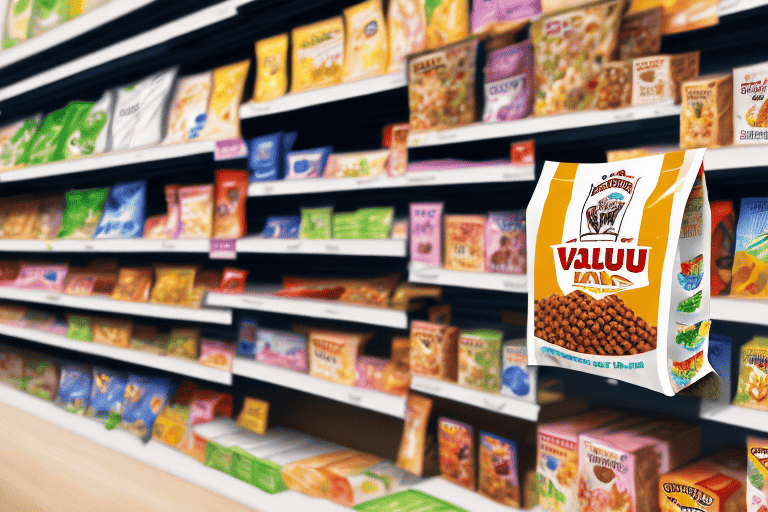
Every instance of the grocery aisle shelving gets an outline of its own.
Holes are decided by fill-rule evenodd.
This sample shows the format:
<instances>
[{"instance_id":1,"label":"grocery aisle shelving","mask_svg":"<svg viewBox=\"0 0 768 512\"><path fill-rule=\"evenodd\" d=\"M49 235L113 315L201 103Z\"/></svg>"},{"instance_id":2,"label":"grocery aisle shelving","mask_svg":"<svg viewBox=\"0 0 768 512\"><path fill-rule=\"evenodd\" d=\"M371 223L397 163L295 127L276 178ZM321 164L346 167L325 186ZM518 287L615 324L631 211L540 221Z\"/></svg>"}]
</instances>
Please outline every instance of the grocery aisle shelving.
<instances>
[{"instance_id":1,"label":"grocery aisle shelving","mask_svg":"<svg viewBox=\"0 0 768 512\"><path fill-rule=\"evenodd\" d=\"M243 238L236 241L236 249L238 253L305 254L349 255L395 257L405 257L407 253L407 240L391 239L374 239L366 240L336 239L319 240Z\"/></svg>"},{"instance_id":2,"label":"grocery aisle shelving","mask_svg":"<svg viewBox=\"0 0 768 512\"><path fill-rule=\"evenodd\" d=\"M357 97L370 95L394 89L405 88L407 83L405 71L381 76L304 92L291 93L270 102L258 103L254 102L244 103L240 108L240 119L249 119L272 114L296 110L316 105L325 104Z\"/></svg>"},{"instance_id":3,"label":"grocery aisle shelving","mask_svg":"<svg viewBox=\"0 0 768 512\"><path fill-rule=\"evenodd\" d=\"M120 301L105 297L91 296L75 296L62 293L34 290L18 289L4 286L0 288L0 299L55 305L94 311L107 312L183 321L189 321L230 325L232 321L232 310L224 308L201 308L197 309L180 307L160 304L124 301Z\"/></svg>"},{"instance_id":4,"label":"grocery aisle shelving","mask_svg":"<svg viewBox=\"0 0 768 512\"><path fill-rule=\"evenodd\" d=\"M702 400L700 415L702 419L723 423L768 433L768 411L728 404L724 404Z\"/></svg>"},{"instance_id":5,"label":"grocery aisle shelving","mask_svg":"<svg viewBox=\"0 0 768 512\"><path fill-rule=\"evenodd\" d=\"M768 167L768 145L757 146L737 146L709 149L705 152L704 161L704 167L706 172L764 167Z\"/></svg>"},{"instance_id":6,"label":"grocery aisle shelving","mask_svg":"<svg viewBox=\"0 0 768 512\"><path fill-rule=\"evenodd\" d=\"M408 328L408 317L406 312L397 310L356 305L333 301L329 301L283 297L271 295L265 291L255 293L246 289L246 293L238 295L223 294L210 292L206 295L205 303L209 306L249 310L352 322L404 329Z\"/></svg>"},{"instance_id":7,"label":"grocery aisle shelving","mask_svg":"<svg viewBox=\"0 0 768 512\"><path fill-rule=\"evenodd\" d=\"M315 179L271 181L250 183L249 196L263 196L292 195L344 191L429 186L531 181L535 179L534 166L496 165L479 165L475 167L437 171L410 172L403 176L393 177L382 176L361 178Z\"/></svg>"},{"instance_id":8,"label":"grocery aisle shelving","mask_svg":"<svg viewBox=\"0 0 768 512\"><path fill-rule=\"evenodd\" d=\"M515 293L527 293L527 275L522 275L476 272L468 272L451 270L418 262L409 262L409 282L437 285L503 291Z\"/></svg>"},{"instance_id":9,"label":"grocery aisle shelving","mask_svg":"<svg viewBox=\"0 0 768 512\"><path fill-rule=\"evenodd\" d=\"M622 109L589 111L542 117L531 117L507 122L477 123L464 127L444 130L423 132L412 131L409 135L408 145L413 148L483 140L506 137L523 136L556 130L576 129L601 125L610 125L647 119L670 117L679 117L681 108L670 102L631 107Z\"/></svg>"},{"instance_id":10,"label":"grocery aisle shelving","mask_svg":"<svg viewBox=\"0 0 768 512\"><path fill-rule=\"evenodd\" d=\"M412 374L411 381L411 390L463 403L495 412L503 415L510 416L534 422L538 420L540 408L538 404L528 402L499 394L493 394L468 388L455 383L433 379Z\"/></svg>"},{"instance_id":11,"label":"grocery aisle shelving","mask_svg":"<svg viewBox=\"0 0 768 512\"><path fill-rule=\"evenodd\" d=\"M151 253L164 252L193 253L208 253L210 249L210 240L204 239L180 239L164 240L142 239L107 239L85 240L15 240L7 239L0 242L0 251L7 252L36 252L43 253L47 252L68 253L140 253L147 252Z\"/></svg>"},{"instance_id":12,"label":"grocery aisle shelving","mask_svg":"<svg viewBox=\"0 0 768 512\"><path fill-rule=\"evenodd\" d=\"M768 325L768 300L752 299L742 299L727 297L712 297L710 304L710 315L713 320L717 320L737 322L759 325Z\"/></svg>"},{"instance_id":13,"label":"grocery aisle shelving","mask_svg":"<svg viewBox=\"0 0 768 512\"><path fill-rule=\"evenodd\" d=\"M0 325L0 334L82 353L95 355L134 364L221 384L232 385L232 373L226 370L209 367L195 361L169 356L159 355L140 351L69 339L61 335L28 328Z\"/></svg>"},{"instance_id":14,"label":"grocery aisle shelving","mask_svg":"<svg viewBox=\"0 0 768 512\"><path fill-rule=\"evenodd\" d=\"M403 419L405 412L405 398L373 390L357 388L329 381L303 373L262 363L252 360L241 358L236 358L233 364L232 372L236 375L274 384L348 404Z\"/></svg>"}]
</instances>

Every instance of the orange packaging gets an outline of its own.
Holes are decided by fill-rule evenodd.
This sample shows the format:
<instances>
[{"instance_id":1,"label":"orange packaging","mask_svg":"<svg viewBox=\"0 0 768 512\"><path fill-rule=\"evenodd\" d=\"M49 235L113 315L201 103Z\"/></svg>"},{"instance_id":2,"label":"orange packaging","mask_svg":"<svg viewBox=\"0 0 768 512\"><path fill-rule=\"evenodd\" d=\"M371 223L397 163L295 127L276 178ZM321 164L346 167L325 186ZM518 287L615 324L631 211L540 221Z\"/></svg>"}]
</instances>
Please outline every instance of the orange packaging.
<instances>
[{"instance_id":1,"label":"orange packaging","mask_svg":"<svg viewBox=\"0 0 768 512\"><path fill-rule=\"evenodd\" d=\"M239 238L245 235L247 231L246 214L246 202L248 195L249 175L248 171L226 170L218 170L216 174L216 192L213 234L214 238L233 239Z\"/></svg>"},{"instance_id":2,"label":"orange packaging","mask_svg":"<svg viewBox=\"0 0 768 512\"><path fill-rule=\"evenodd\" d=\"M663 6L662 23L662 34L665 35L694 30L718 24L719 18L717 11L719 0L664 0L631 0L629 13L634 13L659 6Z\"/></svg>"},{"instance_id":3,"label":"orange packaging","mask_svg":"<svg viewBox=\"0 0 768 512\"><path fill-rule=\"evenodd\" d=\"M200 185L179 188L178 192L180 217L180 225L179 232L176 238L185 239L191 239L210 238L213 230L214 190L214 185Z\"/></svg>"},{"instance_id":4,"label":"orange packaging","mask_svg":"<svg viewBox=\"0 0 768 512\"><path fill-rule=\"evenodd\" d=\"M472 426L446 418L439 418L438 423L438 432L440 467L440 471L443 478L470 490L475 491L475 449Z\"/></svg>"},{"instance_id":5,"label":"orange packaging","mask_svg":"<svg viewBox=\"0 0 768 512\"><path fill-rule=\"evenodd\" d=\"M458 366L458 339L459 331L458 327L453 327L421 321L413 321L411 325L410 338L410 370L412 374L433 378L456 381Z\"/></svg>"},{"instance_id":6,"label":"orange packaging","mask_svg":"<svg viewBox=\"0 0 768 512\"><path fill-rule=\"evenodd\" d=\"M486 218L480 215L445 215L444 220L445 225L444 260L446 269L475 272L483 272L485 268L485 241L484 237Z\"/></svg>"},{"instance_id":7,"label":"orange packaging","mask_svg":"<svg viewBox=\"0 0 768 512\"><path fill-rule=\"evenodd\" d=\"M217 293L238 294L243 294L248 274L248 270L243 270L225 267L223 271L221 281L219 287L216 291Z\"/></svg>"},{"instance_id":8,"label":"orange packaging","mask_svg":"<svg viewBox=\"0 0 768 512\"><path fill-rule=\"evenodd\" d=\"M730 291L735 244L735 215L732 201L715 201L710 204L712 213L711 232L712 263L711 270L711 296L728 295Z\"/></svg>"},{"instance_id":9,"label":"orange packaging","mask_svg":"<svg viewBox=\"0 0 768 512\"><path fill-rule=\"evenodd\" d=\"M659 501L661 512L685 512L694 510L702 512L739 512L746 511L747 458L744 451L726 450L687 466L661 476L659 487Z\"/></svg>"},{"instance_id":10,"label":"orange packaging","mask_svg":"<svg viewBox=\"0 0 768 512\"><path fill-rule=\"evenodd\" d=\"M92 323L93 342L123 348L129 348L132 332L132 320L120 320L109 318L99 318L93 317Z\"/></svg>"},{"instance_id":11,"label":"orange packaging","mask_svg":"<svg viewBox=\"0 0 768 512\"><path fill-rule=\"evenodd\" d=\"M412 394L408 396L402 437L398 452L397 463L398 467L420 476L424 473L424 458L426 446L426 439L428 423L433 403L430 399L417 395Z\"/></svg>"},{"instance_id":12,"label":"orange packaging","mask_svg":"<svg viewBox=\"0 0 768 512\"><path fill-rule=\"evenodd\" d=\"M152 268L123 268L119 270L117 281L112 292L112 299L137 302L148 302L152 282Z\"/></svg>"},{"instance_id":13,"label":"orange packaging","mask_svg":"<svg viewBox=\"0 0 768 512\"><path fill-rule=\"evenodd\" d=\"M369 336L365 334L332 331L312 330L309 336L309 353L308 358L310 375L353 387L357 379L356 372L356 364L357 358Z\"/></svg>"},{"instance_id":14,"label":"orange packaging","mask_svg":"<svg viewBox=\"0 0 768 512\"><path fill-rule=\"evenodd\" d=\"M290 463L286 464L282 467L281 474L286 485L289 489L301 492L306 495L317 498L324 498L330 485L328 477L321 469L327 465L342 461L359 453L351 450L338 450Z\"/></svg>"}]
</instances>

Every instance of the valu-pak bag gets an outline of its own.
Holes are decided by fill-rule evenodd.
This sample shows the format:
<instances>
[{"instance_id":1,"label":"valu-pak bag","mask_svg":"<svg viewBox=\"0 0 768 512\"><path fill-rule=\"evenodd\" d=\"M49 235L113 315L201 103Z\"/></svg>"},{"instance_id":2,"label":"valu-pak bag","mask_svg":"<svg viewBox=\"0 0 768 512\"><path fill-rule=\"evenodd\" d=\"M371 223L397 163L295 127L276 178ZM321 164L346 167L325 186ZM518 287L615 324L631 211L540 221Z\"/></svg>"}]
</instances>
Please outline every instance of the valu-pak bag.
<instances>
[{"instance_id":1,"label":"valu-pak bag","mask_svg":"<svg viewBox=\"0 0 768 512\"><path fill-rule=\"evenodd\" d=\"M703 174L703 148L602 164L582 164L547 162L527 210L527 230L529 309L527 332L529 364L563 367L643 386L670 396L713 371L707 360L709 332L710 262L710 210Z\"/></svg>"}]
</instances>

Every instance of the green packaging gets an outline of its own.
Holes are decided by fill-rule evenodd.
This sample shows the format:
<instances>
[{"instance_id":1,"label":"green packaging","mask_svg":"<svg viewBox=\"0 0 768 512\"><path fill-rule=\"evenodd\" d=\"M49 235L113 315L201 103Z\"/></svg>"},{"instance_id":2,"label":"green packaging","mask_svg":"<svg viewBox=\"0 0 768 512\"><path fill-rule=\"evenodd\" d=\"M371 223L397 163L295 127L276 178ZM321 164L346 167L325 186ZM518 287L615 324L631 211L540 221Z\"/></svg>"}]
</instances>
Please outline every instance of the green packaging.
<instances>
[{"instance_id":1,"label":"green packaging","mask_svg":"<svg viewBox=\"0 0 768 512\"><path fill-rule=\"evenodd\" d=\"M46 116L40 128L28 145L24 158L26 164L30 165L34 165L52 162L64 159L64 147L66 140L66 128L68 124L68 117L75 113L77 109L68 107L52 112Z\"/></svg>"},{"instance_id":2,"label":"green packaging","mask_svg":"<svg viewBox=\"0 0 768 512\"><path fill-rule=\"evenodd\" d=\"M108 187L99 189L74 190L66 193L66 206L62 220L62 227L58 234L59 239L67 238L74 239L91 239L101 218L109 191Z\"/></svg>"},{"instance_id":3,"label":"green packaging","mask_svg":"<svg viewBox=\"0 0 768 512\"><path fill-rule=\"evenodd\" d=\"M3 49L9 49L26 40L28 36L33 0L10 0L4 22L5 24L3 34Z\"/></svg>"},{"instance_id":4,"label":"green packaging","mask_svg":"<svg viewBox=\"0 0 768 512\"><path fill-rule=\"evenodd\" d=\"M372 208L363 208L358 211L361 219L363 234L362 238L369 239L388 239L390 236L394 214L394 208L388 207L376 207Z\"/></svg>"},{"instance_id":5,"label":"green packaging","mask_svg":"<svg viewBox=\"0 0 768 512\"><path fill-rule=\"evenodd\" d=\"M68 315L67 319L68 321L68 329L66 335L67 338L86 342L92 342L92 326L90 317L79 315Z\"/></svg>"},{"instance_id":6,"label":"green packaging","mask_svg":"<svg viewBox=\"0 0 768 512\"><path fill-rule=\"evenodd\" d=\"M362 227L361 217L359 212L347 212L345 213L337 213L333 215L333 219L332 234L334 239L361 239Z\"/></svg>"},{"instance_id":7,"label":"green packaging","mask_svg":"<svg viewBox=\"0 0 768 512\"><path fill-rule=\"evenodd\" d=\"M67 21L71 18L70 11L70 0L32 0L32 6L31 17L29 22L28 37L32 38L42 34L58 26Z\"/></svg>"},{"instance_id":8,"label":"green packaging","mask_svg":"<svg viewBox=\"0 0 768 512\"><path fill-rule=\"evenodd\" d=\"M108 91L98 102L72 102L68 108L72 108L72 114L68 120L68 125L66 129L67 138L64 148L64 159L72 159L105 151L107 127L109 117L108 110L111 106L112 92ZM100 138L104 140L102 144Z\"/></svg>"},{"instance_id":9,"label":"green packaging","mask_svg":"<svg viewBox=\"0 0 768 512\"><path fill-rule=\"evenodd\" d=\"M302 211L299 236L300 239L331 239L332 214L333 207L323 207L321 208L303 208Z\"/></svg>"},{"instance_id":10,"label":"green packaging","mask_svg":"<svg viewBox=\"0 0 768 512\"><path fill-rule=\"evenodd\" d=\"M490 392L499 393L501 386L500 372L501 358L501 343L504 332L491 329L476 329L478 330L462 331L459 337L459 360L458 380L459 384Z\"/></svg>"},{"instance_id":11,"label":"green packaging","mask_svg":"<svg viewBox=\"0 0 768 512\"><path fill-rule=\"evenodd\" d=\"M466 510L422 492L411 489L403 491L371 500L357 505L352 508L359 512L466 512Z\"/></svg>"},{"instance_id":12,"label":"green packaging","mask_svg":"<svg viewBox=\"0 0 768 512\"><path fill-rule=\"evenodd\" d=\"M40 126L42 118L41 114L26 118L5 127L0 132L0 167L11 167L27 163L24 159L25 154L30 142L37 132Z\"/></svg>"}]
</instances>

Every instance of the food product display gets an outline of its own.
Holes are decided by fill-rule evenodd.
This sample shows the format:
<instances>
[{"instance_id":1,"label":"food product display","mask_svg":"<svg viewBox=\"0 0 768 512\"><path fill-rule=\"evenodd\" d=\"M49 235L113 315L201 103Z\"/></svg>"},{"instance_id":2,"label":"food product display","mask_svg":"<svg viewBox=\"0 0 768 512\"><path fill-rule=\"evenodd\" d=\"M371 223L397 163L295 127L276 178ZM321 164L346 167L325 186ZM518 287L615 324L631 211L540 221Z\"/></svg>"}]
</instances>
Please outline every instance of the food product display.
<instances>
[{"instance_id":1,"label":"food product display","mask_svg":"<svg viewBox=\"0 0 768 512\"><path fill-rule=\"evenodd\" d=\"M259 102L271 101L282 96L288 91L288 34L285 33L258 41L255 45L256 63L256 83L254 97L254 101Z\"/></svg>"},{"instance_id":2,"label":"food product display","mask_svg":"<svg viewBox=\"0 0 768 512\"><path fill-rule=\"evenodd\" d=\"M724 76L708 78L683 83L682 90L682 109L680 121L680 148L687 149L706 147L710 148L730 145L733 141L733 76Z\"/></svg>"},{"instance_id":3,"label":"food product display","mask_svg":"<svg viewBox=\"0 0 768 512\"><path fill-rule=\"evenodd\" d=\"M746 510L746 500L747 458L743 451L725 450L661 476L658 487L660 508L662 512L677 512L681 506L696 508L705 512L724 512L730 510ZM712 488L713 482L717 482L716 487Z\"/></svg>"},{"instance_id":4,"label":"food product display","mask_svg":"<svg viewBox=\"0 0 768 512\"><path fill-rule=\"evenodd\" d=\"M458 367L458 343L459 331L458 327L452 327L420 321L413 321L411 324L410 367L411 374L454 381L457 375Z\"/></svg>"},{"instance_id":5,"label":"food product display","mask_svg":"<svg viewBox=\"0 0 768 512\"><path fill-rule=\"evenodd\" d=\"M598 79L596 107L602 110L609 109L624 108L632 105L632 94L634 87L632 77L632 71L633 63L629 61L612 61L604 64Z\"/></svg>"},{"instance_id":6,"label":"food product display","mask_svg":"<svg viewBox=\"0 0 768 512\"><path fill-rule=\"evenodd\" d=\"M500 389L501 371L500 367L502 332L489 329L479 329L477 330L462 330L459 336L458 347L458 383L464 385L486 391L498 393Z\"/></svg>"},{"instance_id":7,"label":"food product display","mask_svg":"<svg viewBox=\"0 0 768 512\"><path fill-rule=\"evenodd\" d=\"M765 96L768 77L768 64L764 63L756 65L733 69L734 129L733 143L737 145L757 144L762 143L768 139L768 103Z\"/></svg>"},{"instance_id":8,"label":"food product display","mask_svg":"<svg viewBox=\"0 0 768 512\"><path fill-rule=\"evenodd\" d=\"M443 203L411 203L410 208L410 247L411 261L422 262L431 265L439 266L442 261L442 221Z\"/></svg>"},{"instance_id":9,"label":"food product display","mask_svg":"<svg viewBox=\"0 0 768 512\"><path fill-rule=\"evenodd\" d=\"M749 436L747 442L747 456L748 460L747 464L748 468L746 484L747 490L747 512L757 512L768 506L768 499L766 485L766 479L768 479L768 465L766 465L766 459L768 459L768 439Z\"/></svg>"},{"instance_id":10,"label":"food product display","mask_svg":"<svg viewBox=\"0 0 768 512\"><path fill-rule=\"evenodd\" d=\"M712 217L711 228L712 252L711 292L712 296L721 295L729 295L731 286L735 239L735 215L732 201L716 201L711 203Z\"/></svg>"},{"instance_id":11,"label":"food product display","mask_svg":"<svg viewBox=\"0 0 768 512\"><path fill-rule=\"evenodd\" d=\"M342 73L342 80L346 82L362 79L384 74L388 68L388 38L382 4L381 0L368 0L344 10L346 33L345 58Z\"/></svg>"},{"instance_id":12,"label":"food product display","mask_svg":"<svg viewBox=\"0 0 768 512\"><path fill-rule=\"evenodd\" d=\"M198 138L207 120L207 113L212 84L212 75L210 71L198 74L179 78L176 84L169 112L167 133L165 143L179 143Z\"/></svg>"},{"instance_id":13,"label":"food product display","mask_svg":"<svg viewBox=\"0 0 768 512\"><path fill-rule=\"evenodd\" d=\"M487 432L480 432L480 439L478 447L478 492L483 495L493 500L508 506L519 508L521 503L520 496L520 485L518 473L517 454L517 447L515 441L497 436Z\"/></svg>"},{"instance_id":14,"label":"food product display","mask_svg":"<svg viewBox=\"0 0 768 512\"><path fill-rule=\"evenodd\" d=\"M432 400L418 395L410 394L407 401L402 438L398 452L397 465L402 468L416 475L422 475L424 468L424 457L427 443L426 438L429 419L433 404Z\"/></svg>"},{"instance_id":15,"label":"food product display","mask_svg":"<svg viewBox=\"0 0 768 512\"><path fill-rule=\"evenodd\" d=\"M471 490L475 490L475 445L472 427L468 425L445 418L439 418L438 423L438 436L440 455L440 470L442 477Z\"/></svg>"},{"instance_id":16,"label":"food product display","mask_svg":"<svg viewBox=\"0 0 768 512\"><path fill-rule=\"evenodd\" d=\"M483 117L483 122L504 121L509 121L526 117L530 114L534 84L533 69L533 48L529 39L508 47L495 50L489 54L486 66L484 70L485 78L485 107ZM485 2L476 2L480 4Z\"/></svg>"},{"instance_id":17,"label":"food product display","mask_svg":"<svg viewBox=\"0 0 768 512\"><path fill-rule=\"evenodd\" d=\"M657 55L632 59L632 105L638 105L673 100L677 104L682 102L682 83L693 80L699 76L699 51L675 55Z\"/></svg>"},{"instance_id":18,"label":"food product display","mask_svg":"<svg viewBox=\"0 0 768 512\"><path fill-rule=\"evenodd\" d=\"M624 59L632 59L660 53L662 40L662 22L663 8L659 6L648 10L626 14L622 19L619 35L619 58Z\"/></svg>"},{"instance_id":19,"label":"food product display","mask_svg":"<svg viewBox=\"0 0 768 512\"><path fill-rule=\"evenodd\" d=\"M527 350L525 346L525 340L508 340L503 342L502 346L501 367L501 393L510 396L532 402L536 402L537 380L536 368L527 364Z\"/></svg>"},{"instance_id":20,"label":"food product display","mask_svg":"<svg viewBox=\"0 0 768 512\"><path fill-rule=\"evenodd\" d=\"M345 36L343 18L339 16L323 21L292 29L292 92L299 92L340 83L342 79L342 69L344 65Z\"/></svg>"},{"instance_id":21,"label":"food product display","mask_svg":"<svg viewBox=\"0 0 768 512\"><path fill-rule=\"evenodd\" d=\"M368 338L365 334L328 331L311 330L308 341L308 360L309 374L321 378L342 384L353 386L357 380L356 371L357 357L363 349L364 345Z\"/></svg>"},{"instance_id":22,"label":"food product display","mask_svg":"<svg viewBox=\"0 0 768 512\"><path fill-rule=\"evenodd\" d=\"M255 345L255 360L268 364L298 371L306 372L308 368L307 357L307 338L301 334L297 333L260 328L257 331Z\"/></svg>"},{"instance_id":23,"label":"food product display","mask_svg":"<svg viewBox=\"0 0 768 512\"><path fill-rule=\"evenodd\" d=\"M748 297L764 297L767 291L765 286L768 281L768 269L766 265L766 256L764 252L764 234L766 227L763 213L768 207L768 201L762 198L744 198L741 202L740 213L736 229L736 238L734 254L730 295Z\"/></svg>"},{"instance_id":24,"label":"food product display","mask_svg":"<svg viewBox=\"0 0 768 512\"><path fill-rule=\"evenodd\" d=\"M739 369L737 394L734 398L734 404L757 408L768 409L768 401L765 400L768 395L768 339L761 337L756 337L741 347L741 353Z\"/></svg>"}]
</instances>

